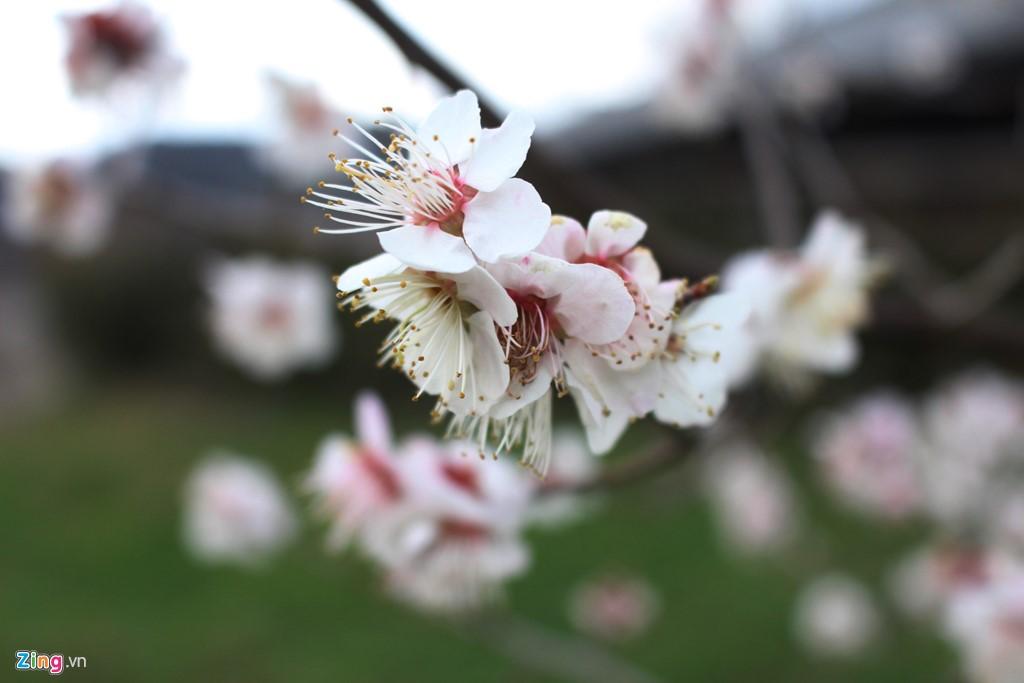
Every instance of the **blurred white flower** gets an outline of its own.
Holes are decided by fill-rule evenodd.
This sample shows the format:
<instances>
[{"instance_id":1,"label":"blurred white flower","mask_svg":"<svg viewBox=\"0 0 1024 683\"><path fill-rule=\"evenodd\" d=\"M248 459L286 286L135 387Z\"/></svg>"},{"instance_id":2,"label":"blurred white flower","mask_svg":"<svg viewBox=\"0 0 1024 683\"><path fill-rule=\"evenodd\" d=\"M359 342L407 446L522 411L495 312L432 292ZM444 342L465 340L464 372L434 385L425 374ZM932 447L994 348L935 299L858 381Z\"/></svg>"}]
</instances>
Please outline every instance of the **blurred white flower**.
<instances>
[{"instance_id":1,"label":"blurred white flower","mask_svg":"<svg viewBox=\"0 0 1024 683\"><path fill-rule=\"evenodd\" d=\"M355 407L355 429L358 439L354 442L343 435L330 435L322 441L317 451L313 468L306 480L305 489L317 497L316 506L321 515L331 521L332 526L327 545L333 549L341 549L360 533L377 513L398 501L404 494L396 460L386 408L375 394L363 393L357 399Z\"/></svg>"},{"instance_id":2,"label":"blurred white flower","mask_svg":"<svg viewBox=\"0 0 1024 683\"><path fill-rule=\"evenodd\" d=\"M920 456L927 489L929 511L940 522L957 525L975 521L997 508L995 494L1010 492L1023 481L1018 457L1024 450L1024 385L993 373L974 371L956 378L926 402L924 410L924 443Z\"/></svg>"},{"instance_id":3,"label":"blurred white flower","mask_svg":"<svg viewBox=\"0 0 1024 683\"><path fill-rule=\"evenodd\" d=\"M551 450L551 463L544 481L538 485L538 494L529 507L528 516L529 523L549 528L555 528L576 522L594 507L593 493L582 495L553 490L558 488L576 485L590 481L600 469L599 458L590 452L582 434L574 429L562 428L555 430Z\"/></svg>"},{"instance_id":4,"label":"blurred white flower","mask_svg":"<svg viewBox=\"0 0 1024 683\"><path fill-rule=\"evenodd\" d=\"M995 565L989 581L970 591L963 591L954 596L946 615L947 632L961 650L966 670L971 680L981 683L1018 683L1024 679L1024 567L1015 559L1003 557Z\"/></svg>"},{"instance_id":5,"label":"blurred white flower","mask_svg":"<svg viewBox=\"0 0 1024 683\"><path fill-rule=\"evenodd\" d=\"M843 575L831 574L817 578L804 588L798 598L795 608L795 634L801 645L814 655L832 657L852 657L861 653L876 635L880 625L879 615L867 590L858 581Z\"/></svg>"},{"instance_id":6,"label":"blurred white flower","mask_svg":"<svg viewBox=\"0 0 1024 683\"><path fill-rule=\"evenodd\" d=\"M894 520L904 519L917 511L923 497L922 485L917 466L917 450L919 446L918 426L913 409L903 400L893 395L880 393L865 397L841 413L826 416L812 439L812 449L829 484L844 501L863 512Z\"/></svg>"},{"instance_id":7,"label":"blurred white flower","mask_svg":"<svg viewBox=\"0 0 1024 683\"><path fill-rule=\"evenodd\" d=\"M451 444L446 450L430 439L410 442L400 460L404 497L394 505L380 512L367 528L363 541L366 551L387 570L387 586L396 597L428 612L455 613L476 609L499 597L503 583L525 571L529 564L529 549L520 537L533 484L524 473L505 461L491 462L465 456L465 450L475 448L468 444Z\"/></svg>"},{"instance_id":8,"label":"blurred white flower","mask_svg":"<svg viewBox=\"0 0 1024 683\"><path fill-rule=\"evenodd\" d=\"M651 584L643 578L632 576L609 575L589 580L576 587L569 600L569 617L576 628L588 634L605 640L622 641L637 638L647 632L660 611L659 599Z\"/></svg>"},{"instance_id":9,"label":"blurred white flower","mask_svg":"<svg viewBox=\"0 0 1024 683\"><path fill-rule=\"evenodd\" d=\"M375 123L392 132L389 145L383 145L360 125L349 120L357 138L340 137L366 157L359 159L336 159L336 170L344 174L352 184L339 185L320 182L318 187L340 192L337 196L310 189L304 200L327 211L324 217L350 227L318 231L335 234L386 230L378 234L382 248L411 268L457 274L477 266L477 259L489 263L526 254L542 241L552 214L532 185L514 176L526 158L534 128L533 120L524 112L512 112L498 129L482 129L476 94L465 90L442 100L416 131L385 108L390 120Z\"/></svg>"},{"instance_id":10,"label":"blurred white flower","mask_svg":"<svg viewBox=\"0 0 1024 683\"><path fill-rule=\"evenodd\" d=\"M126 2L110 9L69 16L64 19L69 32L70 42L65 63L72 91L76 95L108 95L121 85L142 86L156 92L180 74L183 65L180 59L170 53L161 28L147 8L137 4Z\"/></svg>"},{"instance_id":11,"label":"blurred white flower","mask_svg":"<svg viewBox=\"0 0 1024 683\"><path fill-rule=\"evenodd\" d=\"M936 543L924 547L913 552L898 563L889 576L888 587L896 605L906 614L916 619L931 619L940 616L950 601L960 592L974 590L983 585L989 580L992 561L989 553L982 548L970 545L951 543Z\"/></svg>"},{"instance_id":12,"label":"blurred white flower","mask_svg":"<svg viewBox=\"0 0 1024 683\"><path fill-rule=\"evenodd\" d=\"M705 0L688 5L700 14L688 21L681 17L677 24L685 26L685 31L672 36L672 47L675 53L667 61L668 70L661 78L654 100L656 116L665 124L689 132L703 132L717 129L729 122L741 83L741 67L742 51L741 36L733 16L733 0Z\"/></svg>"},{"instance_id":13,"label":"blurred white flower","mask_svg":"<svg viewBox=\"0 0 1024 683\"><path fill-rule=\"evenodd\" d=\"M270 170L280 175L284 181L300 186L305 186L312 170L330 164L325 149L333 139L334 124L343 118L321 95L315 85L295 83L279 75L272 74L267 77L267 82L274 100L275 127L269 140L262 150L261 159Z\"/></svg>"},{"instance_id":14,"label":"blurred white flower","mask_svg":"<svg viewBox=\"0 0 1024 683\"><path fill-rule=\"evenodd\" d=\"M258 565L290 541L296 532L297 524L291 508L272 472L264 466L243 457L218 452L210 456L195 467L187 482L185 491L184 536L187 547L199 559L204 561Z\"/></svg>"},{"instance_id":15,"label":"blurred white flower","mask_svg":"<svg viewBox=\"0 0 1024 683\"><path fill-rule=\"evenodd\" d=\"M740 442L719 447L708 455L705 481L717 524L724 539L731 547L746 553L770 552L779 549L792 540L797 528L797 514L791 486L783 471L753 444Z\"/></svg>"},{"instance_id":16,"label":"blurred white flower","mask_svg":"<svg viewBox=\"0 0 1024 683\"><path fill-rule=\"evenodd\" d=\"M752 312L749 324L748 363L731 363L735 373L734 382L743 382L760 361L782 375L797 375L806 371L841 373L849 371L857 361L859 351L854 332L867 318L869 310L868 289L879 267L865 252L863 230L829 210L817 218L798 254L761 251L739 255L726 265L722 276L724 291L737 293L750 303Z\"/></svg>"},{"instance_id":17,"label":"blurred white flower","mask_svg":"<svg viewBox=\"0 0 1024 683\"><path fill-rule=\"evenodd\" d=\"M70 257L87 256L97 251L104 243L108 235L112 218L114 198L108 188L95 178L90 170L73 162L61 160L40 167L25 169L14 174L9 178L5 192L3 221L10 236L16 240L30 244L47 244L60 254Z\"/></svg>"},{"instance_id":18,"label":"blurred white flower","mask_svg":"<svg viewBox=\"0 0 1024 683\"><path fill-rule=\"evenodd\" d=\"M222 353L259 380L277 380L300 368L320 366L328 361L337 344L337 334L333 322L329 278L319 267L305 262L277 263L267 258L255 257L220 261L208 270L205 285L211 302L209 320L215 342Z\"/></svg>"},{"instance_id":19,"label":"blurred white flower","mask_svg":"<svg viewBox=\"0 0 1024 683\"><path fill-rule=\"evenodd\" d=\"M939 92L954 85L965 71L965 46L962 38L954 33L950 26L938 19L923 15L890 32L893 39L890 46L891 69L907 86L926 93Z\"/></svg>"}]
</instances>

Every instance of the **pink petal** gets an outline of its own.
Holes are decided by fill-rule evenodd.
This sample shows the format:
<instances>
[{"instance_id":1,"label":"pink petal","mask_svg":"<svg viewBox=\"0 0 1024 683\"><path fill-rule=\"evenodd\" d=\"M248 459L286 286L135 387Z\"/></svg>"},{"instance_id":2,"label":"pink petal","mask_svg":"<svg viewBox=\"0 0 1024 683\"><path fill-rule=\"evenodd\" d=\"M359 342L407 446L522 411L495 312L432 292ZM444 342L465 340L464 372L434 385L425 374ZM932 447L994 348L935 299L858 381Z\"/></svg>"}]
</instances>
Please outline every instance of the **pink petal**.
<instances>
[{"instance_id":1,"label":"pink petal","mask_svg":"<svg viewBox=\"0 0 1024 683\"><path fill-rule=\"evenodd\" d=\"M463 232L466 242L479 259L488 262L495 262L503 258L520 256L530 251L542 241L550 223L551 216L550 209L542 200L532 185L520 179L513 178L504 182L494 192L482 192L465 206L465 217Z\"/></svg>"},{"instance_id":2,"label":"pink petal","mask_svg":"<svg viewBox=\"0 0 1024 683\"><path fill-rule=\"evenodd\" d=\"M417 269L445 273L461 273L473 268L476 264L473 254L462 239L433 226L406 226L377 234L379 241L384 250L409 266Z\"/></svg>"}]
</instances>

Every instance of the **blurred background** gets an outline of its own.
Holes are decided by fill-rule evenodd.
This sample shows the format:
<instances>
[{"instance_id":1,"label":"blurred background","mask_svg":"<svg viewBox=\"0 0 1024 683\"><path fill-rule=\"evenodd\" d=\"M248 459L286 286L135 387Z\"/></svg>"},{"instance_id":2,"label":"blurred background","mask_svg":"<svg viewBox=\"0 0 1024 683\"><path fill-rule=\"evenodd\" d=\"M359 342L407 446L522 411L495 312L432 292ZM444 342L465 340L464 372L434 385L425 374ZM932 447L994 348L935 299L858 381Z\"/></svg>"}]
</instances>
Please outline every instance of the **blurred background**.
<instances>
[{"instance_id":1,"label":"blurred background","mask_svg":"<svg viewBox=\"0 0 1024 683\"><path fill-rule=\"evenodd\" d=\"M25 3L0 9L0 62L8 95L0 148L0 512L8 540L0 564L0 631L7 652L27 648L88 657L88 669L66 672L84 680L576 681L548 660L561 653L628 660L638 680L963 681L958 651L935 629L908 618L891 598L891 572L902 556L934 537L934 526L920 519L882 524L845 507L823 486L806 438L818 415L881 387L918 401L953 376L979 367L1017 382L1024 370L1024 127L1024 3L1014 0L637 0L625 4L293 1L285 4L153 2L124 6L79 2ZM699 278L717 272L738 251L798 246L817 212L834 207L863 226L870 248L889 263L886 282L876 290L857 369L799 394L766 383L736 397L734 418L757 424L749 436L778 466L802 523L801 542L779 552L747 553L723 537L700 461L610 494L573 527L530 532L531 571L508 586L508 622L465 625L419 615L381 594L373 569L353 555L326 555L319 524L305 522L294 545L257 571L197 564L182 545L182 495L189 472L212 449L239 452L269 465L301 510L300 482L323 435L352 429L351 400L364 387L382 394L400 434L426 428L429 406L411 402L408 382L374 364L382 330L354 330L351 316L335 312L329 276L377 251L376 237L313 235L319 213L297 201L306 188L333 171L327 153L344 151L330 132L348 116L369 120L385 105L415 123L459 83L477 90L488 126L516 107L538 121L530 156L522 172L555 211L583 219L601 207L634 212L651 225L647 237L666 274ZM813 577L837 571L855 576L873 597L872 638L853 656L822 656L794 625L794 606ZM637 577L654 605L631 638L606 638L581 626L571 606L582 582L609 575ZM310 311L284 301L259 313L271 328L286 314L319 329L318 340L283 358L274 346L245 349L246 325L222 312L260 305L260 292L302 281ZM658 426L643 423L607 458L624 461L658 436ZM223 272L229 263L245 263L255 275ZM561 400L555 415L568 423L574 408Z\"/></svg>"}]
</instances>

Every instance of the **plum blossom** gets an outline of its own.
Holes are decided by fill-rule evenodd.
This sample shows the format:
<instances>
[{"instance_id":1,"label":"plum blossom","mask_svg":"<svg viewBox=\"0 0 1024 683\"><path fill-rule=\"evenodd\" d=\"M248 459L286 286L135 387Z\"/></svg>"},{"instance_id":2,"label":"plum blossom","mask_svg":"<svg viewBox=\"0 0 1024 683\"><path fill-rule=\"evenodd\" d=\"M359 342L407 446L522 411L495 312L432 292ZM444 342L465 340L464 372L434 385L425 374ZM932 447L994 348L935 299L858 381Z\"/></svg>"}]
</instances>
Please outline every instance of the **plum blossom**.
<instances>
[{"instance_id":1,"label":"plum blossom","mask_svg":"<svg viewBox=\"0 0 1024 683\"><path fill-rule=\"evenodd\" d=\"M349 124L365 141L345 135L339 136L366 158L350 159L332 156L336 170L347 177L349 184L319 183L319 192L309 188L303 200L326 210L325 217L348 227L337 229L316 229L322 233L343 234L376 230L383 249L414 269L460 274L477 266L477 260L490 263L527 254L543 240L552 214L531 184L514 177L526 157L534 127L532 119L523 112L512 112L498 129L482 129L477 95L465 90L443 99L416 130L384 108L390 119L374 123L391 132L390 143L384 146L363 127L349 119Z\"/></svg>"},{"instance_id":2,"label":"plum blossom","mask_svg":"<svg viewBox=\"0 0 1024 683\"><path fill-rule=\"evenodd\" d=\"M905 519L918 510L924 496L917 459L919 440L917 421L913 410L905 401L891 394L879 393L865 397L845 411L825 418L813 438L812 448L827 481L846 502L863 512L894 520Z\"/></svg>"},{"instance_id":3,"label":"plum blossom","mask_svg":"<svg viewBox=\"0 0 1024 683\"><path fill-rule=\"evenodd\" d=\"M332 138L335 121L341 117L324 98L313 84L297 83L276 74L267 76L267 82L273 98L275 125L272 135L262 151L261 159L269 169L277 174L285 181L303 187L306 183L310 169L329 163L323 152L326 142Z\"/></svg>"},{"instance_id":4,"label":"plum blossom","mask_svg":"<svg viewBox=\"0 0 1024 683\"><path fill-rule=\"evenodd\" d=\"M1016 683L1024 678L1024 569L1018 559L1003 556L995 563L990 580L973 590L961 592L954 596L946 612L946 626L949 636L962 652L966 670L970 679L982 683Z\"/></svg>"},{"instance_id":5,"label":"plum blossom","mask_svg":"<svg viewBox=\"0 0 1024 683\"><path fill-rule=\"evenodd\" d=\"M377 513L396 502L403 494L389 421L385 406L375 394L364 392L358 396L355 406L355 427L357 437L354 441L343 435L333 433L323 440L317 450L314 465L305 482L305 489L317 498L316 506L321 516L329 520L332 525L327 546L336 550L343 548L358 535Z\"/></svg>"},{"instance_id":6,"label":"plum blossom","mask_svg":"<svg viewBox=\"0 0 1024 683\"><path fill-rule=\"evenodd\" d=\"M643 635L651 626L659 612L659 600L657 594L649 582L641 577L624 575L609 575L591 579L578 586L570 596L569 611L570 619L578 630L605 640L622 641L633 639Z\"/></svg>"},{"instance_id":7,"label":"plum blossom","mask_svg":"<svg viewBox=\"0 0 1024 683\"><path fill-rule=\"evenodd\" d=\"M956 378L929 399L923 409L924 440L920 457L924 474L927 509L939 522L955 525L974 522L994 509L1003 495L1012 493L1014 481L1019 483L1019 474L1014 467L1014 460L1024 446L1024 385L992 373L975 371Z\"/></svg>"},{"instance_id":8,"label":"plum blossom","mask_svg":"<svg viewBox=\"0 0 1024 683\"><path fill-rule=\"evenodd\" d=\"M876 635L880 625L880 618L869 593L860 583L848 576L837 574L829 574L817 578L802 590L795 608L795 633L799 642L812 654L828 657L850 657L861 653Z\"/></svg>"},{"instance_id":9,"label":"plum blossom","mask_svg":"<svg viewBox=\"0 0 1024 683\"><path fill-rule=\"evenodd\" d=\"M778 550L791 541L796 532L797 518L794 499L790 484L782 470L752 444L740 442L720 446L710 453L707 463L705 483L721 533L730 546L744 553L760 553Z\"/></svg>"},{"instance_id":10,"label":"plum blossom","mask_svg":"<svg viewBox=\"0 0 1024 683\"><path fill-rule=\"evenodd\" d=\"M533 253L516 260L508 260L488 266L488 270L514 301L518 313L512 326L498 329L510 375L506 393L483 415L469 415L452 423L452 433L475 440L483 445L489 434L497 434L496 453L522 444L523 464L543 477L550 461L552 385L559 394L565 391L564 349L574 343L599 345L611 343L623 336L634 315L634 302L620 277L611 270L592 263L575 264L540 254Z\"/></svg>"},{"instance_id":11,"label":"plum blossom","mask_svg":"<svg viewBox=\"0 0 1024 683\"><path fill-rule=\"evenodd\" d=\"M126 2L110 9L68 16L66 22L70 37L70 45L65 60L65 64L73 94L83 96L106 95L122 84L144 84L156 89L180 73L182 66L181 61L170 53L161 29L149 10L137 4Z\"/></svg>"},{"instance_id":12,"label":"plum blossom","mask_svg":"<svg viewBox=\"0 0 1024 683\"><path fill-rule=\"evenodd\" d=\"M95 253L106 242L112 218L114 198L108 188L93 176L89 169L72 161L58 160L39 167L22 170L11 177L5 193L4 210L4 224L11 237L21 242L32 244L39 243L48 244L60 254L70 257L82 257Z\"/></svg>"},{"instance_id":13,"label":"plum blossom","mask_svg":"<svg viewBox=\"0 0 1024 683\"><path fill-rule=\"evenodd\" d=\"M223 354L258 379L268 381L280 379L299 368L322 365L328 361L337 344L337 336L332 321L328 277L316 266L304 262L278 263L264 257L253 257L221 261L208 270L206 286L210 301L209 321L216 345Z\"/></svg>"},{"instance_id":14,"label":"plum blossom","mask_svg":"<svg viewBox=\"0 0 1024 683\"><path fill-rule=\"evenodd\" d=\"M592 215L586 230L575 220L556 216L549 232L537 251L572 262L600 265L619 276L633 300L633 316L625 332L612 342L601 345L573 339L566 342L563 354L569 370L564 377L578 407L591 449L600 454L610 449L630 423L653 411L658 420L680 427L711 424L724 405L728 374L723 365L723 352L746 316L746 304L734 297L710 296L714 279L691 286L680 280L661 281L660 269L650 251L637 245L648 228L642 220L624 212L600 211Z\"/></svg>"},{"instance_id":15,"label":"plum blossom","mask_svg":"<svg viewBox=\"0 0 1024 683\"><path fill-rule=\"evenodd\" d=\"M198 559L210 562L234 563L251 566L260 564L292 539L298 527L292 510L272 472L263 465L240 456L226 453L214 453L197 465L188 480L185 491L184 536L187 547Z\"/></svg>"},{"instance_id":16,"label":"plum blossom","mask_svg":"<svg viewBox=\"0 0 1024 683\"><path fill-rule=\"evenodd\" d=\"M948 604L961 592L975 590L989 582L993 567L993 554L984 548L965 543L941 542L928 545L914 551L899 562L889 575L888 587L896 605L908 615L916 619L933 619L939 617Z\"/></svg>"},{"instance_id":17,"label":"plum blossom","mask_svg":"<svg viewBox=\"0 0 1024 683\"><path fill-rule=\"evenodd\" d=\"M502 584L528 569L530 551L520 536L533 483L507 461L485 462L465 456L471 445L452 443L445 449L428 438L412 442L399 462L404 496L396 504L384 510L366 528L363 540L365 551L386 569L388 590L399 599L428 612L456 613L474 610L500 597Z\"/></svg>"},{"instance_id":18,"label":"plum blossom","mask_svg":"<svg viewBox=\"0 0 1024 683\"><path fill-rule=\"evenodd\" d=\"M394 320L397 324L381 346L381 364L389 363L408 377L418 388L415 399L425 393L438 396L433 415L439 419L449 412L457 416L483 414L502 398L509 383L509 371L495 327L510 327L516 320L516 306L503 287L482 267L476 266L462 273L445 274L417 270L406 266L390 254L381 254L348 269L338 277L336 284L343 297L342 304L357 312L365 311L356 324Z\"/></svg>"},{"instance_id":19,"label":"plum blossom","mask_svg":"<svg viewBox=\"0 0 1024 683\"><path fill-rule=\"evenodd\" d=\"M745 352L747 363L732 363L734 384L744 381L760 361L779 373L819 372L833 374L848 372L857 361L859 350L854 330L865 322L869 311L868 290L878 271L878 265L866 255L862 230L836 213L827 210L817 218L806 241L797 253L759 251L740 255L727 264L722 274L723 290L745 297L752 309Z\"/></svg>"}]
</instances>

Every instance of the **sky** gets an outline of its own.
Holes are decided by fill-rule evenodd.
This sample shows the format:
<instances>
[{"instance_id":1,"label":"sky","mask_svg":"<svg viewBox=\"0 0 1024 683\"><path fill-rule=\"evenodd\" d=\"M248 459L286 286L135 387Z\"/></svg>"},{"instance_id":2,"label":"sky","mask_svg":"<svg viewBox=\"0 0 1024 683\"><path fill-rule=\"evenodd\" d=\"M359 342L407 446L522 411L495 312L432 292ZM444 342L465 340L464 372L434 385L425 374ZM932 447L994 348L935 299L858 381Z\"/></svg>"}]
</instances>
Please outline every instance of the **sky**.
<instances>
[{"instance_id":1,"label":"sky","mask_svg":"<svg viewBox=\"0 0 1024 683\"><path fill-rule=\"evenodd\" d=\"M318 85L325 96L348 114L375 112L386 103L413 121L425 114L440 91L429 79L409 68L383 35L341 0L292 0L276 3L201 2L194 0L154 0L145 3L165 23L171 46L187 59L187 69L177 87L158 106L145 109L125 102L82 102L71 99L62 65L67 36L60 16L110 5L86 0L58 0L32 3L5 3L0 11L0 80L8 90L0 133L0 165L42 161L55 155L86 156L127 143L142 128L150 139L258 139L270 125L266 74L273 72ZM503 107L524 108L533 113L541 127L555 128L586 112L641 100L654 86L675 37L694 15L698 0L631 0L621 3L597 3L580 0L519 0L515 3L471 3L460 0L385 0L384 6L452 66ZM752 45L770 42L797 12L820 19L879 0L739 0L744 34Z\"/></svg>"}]
</instances>

